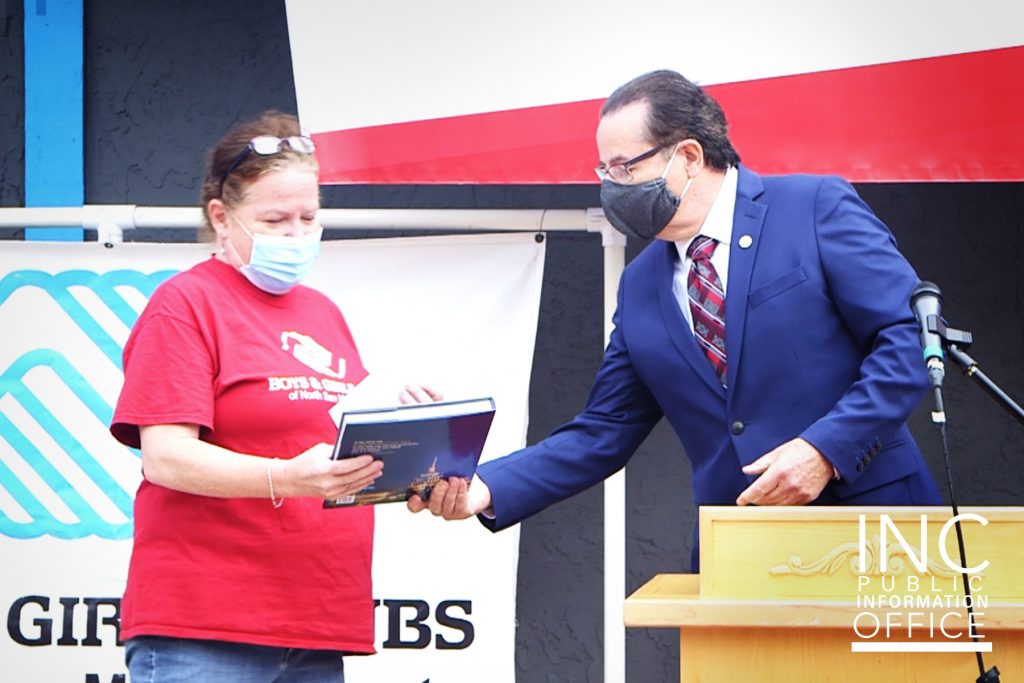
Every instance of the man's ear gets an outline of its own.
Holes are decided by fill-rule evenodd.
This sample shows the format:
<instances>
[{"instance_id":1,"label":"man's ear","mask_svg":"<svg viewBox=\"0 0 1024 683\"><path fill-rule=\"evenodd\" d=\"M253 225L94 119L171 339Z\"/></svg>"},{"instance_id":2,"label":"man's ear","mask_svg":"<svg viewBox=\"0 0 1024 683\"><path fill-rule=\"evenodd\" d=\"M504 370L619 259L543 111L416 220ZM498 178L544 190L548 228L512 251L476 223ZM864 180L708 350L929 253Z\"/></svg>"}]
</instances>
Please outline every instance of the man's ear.
<instances>
[{"instance_id":1,"label":"man's ear","mask_svg":"<svg viewBox=\"0 0 1024 683\"><path fill-rule=\"evenodd\" d=\"M693 139L685 139L679 145L679 149L677 155L684 162L688 177L693 177L699 173L704 167L704 157L702 145L697 141Z\"/></svg>"}]
</instances>

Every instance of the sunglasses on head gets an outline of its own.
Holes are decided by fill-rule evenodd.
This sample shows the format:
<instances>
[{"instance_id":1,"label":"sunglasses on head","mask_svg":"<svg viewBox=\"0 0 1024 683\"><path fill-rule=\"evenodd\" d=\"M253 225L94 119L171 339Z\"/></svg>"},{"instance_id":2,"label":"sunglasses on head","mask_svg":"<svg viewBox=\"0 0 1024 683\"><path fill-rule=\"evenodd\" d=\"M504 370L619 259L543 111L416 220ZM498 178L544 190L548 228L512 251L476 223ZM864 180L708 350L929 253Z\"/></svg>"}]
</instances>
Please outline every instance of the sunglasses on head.
<instances>
[{"instance_id":1,"label":"sunglasses on head","mask_svg":"<svg viewBox=\"0 0 1024 683\"><path fill-rule=\"evenodd\" d=\"M263 156L270 156L278 153L286 146L293 151L304 154L311 154L316 150L312 139L304 135L298 135L281 138L268 135L263 135L252 138L247 145L236 157L222 176L220 183L220 195L223 195L223 188L227 178L247 157L251 152Z\"/></svg>"}]
</instances>

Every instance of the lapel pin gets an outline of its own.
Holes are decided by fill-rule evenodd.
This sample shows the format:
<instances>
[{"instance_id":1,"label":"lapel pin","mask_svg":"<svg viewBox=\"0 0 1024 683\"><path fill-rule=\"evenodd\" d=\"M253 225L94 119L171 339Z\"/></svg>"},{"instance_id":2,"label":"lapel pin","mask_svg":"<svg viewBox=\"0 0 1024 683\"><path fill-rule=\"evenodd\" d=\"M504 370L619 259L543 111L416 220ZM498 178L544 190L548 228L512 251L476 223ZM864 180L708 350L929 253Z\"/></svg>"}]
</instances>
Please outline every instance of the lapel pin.
<instances>
[{"instance_id":1,"label":"lapel pin","mask_svg":"<svg viewBox=\"0 0 1024 683\"><path fill-rule=\"evenodd\" d=\"M746 249L750 247L753 242L753 238L748 234L744 234L738 239L738 244L741 249Z\"/></svg>"}]
</instances>

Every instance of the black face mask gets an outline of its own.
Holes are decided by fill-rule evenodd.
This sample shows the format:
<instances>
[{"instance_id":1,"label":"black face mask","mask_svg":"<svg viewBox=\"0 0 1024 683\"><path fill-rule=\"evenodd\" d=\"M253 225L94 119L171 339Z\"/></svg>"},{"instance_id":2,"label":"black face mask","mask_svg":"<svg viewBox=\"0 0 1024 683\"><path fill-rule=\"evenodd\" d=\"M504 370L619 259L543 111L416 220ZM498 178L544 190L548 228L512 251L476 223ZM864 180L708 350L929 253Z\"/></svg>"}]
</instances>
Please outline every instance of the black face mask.
<instances>
[{"instance_id":1,"label":"black face mask","mask_svg":"<svg viewBox=\"0 0 1024 683\"><path fill-rule=\"evenodd\" d=\"M658 178L645 183L634 185L618 184L610 180L602 181L600 198L604 214L612 225L621 232L628 236L646 240L654 237L663 230L675 214L683 197L688 192L692 179L688 181L681 196L676 196L667 186L665 178Z\"/></svg>"},{"instance_id":2,"label":"black face mask","mask_svg":"<svg viewBox=\"0 0 1024 683\"><path fill-rule=\"evenodd\" d=\"M675 214L682 200L690 189L692 178L688 179L681 195L677 197L667 186L666 179L678 149L678 145L661 177L644 183L636 184L619 184L609 180L603 180L601 188L601 201L604 214L612 225L621 232L628 236L646 240L653 238L664 229Z\"/></svg>"}]
</instances>

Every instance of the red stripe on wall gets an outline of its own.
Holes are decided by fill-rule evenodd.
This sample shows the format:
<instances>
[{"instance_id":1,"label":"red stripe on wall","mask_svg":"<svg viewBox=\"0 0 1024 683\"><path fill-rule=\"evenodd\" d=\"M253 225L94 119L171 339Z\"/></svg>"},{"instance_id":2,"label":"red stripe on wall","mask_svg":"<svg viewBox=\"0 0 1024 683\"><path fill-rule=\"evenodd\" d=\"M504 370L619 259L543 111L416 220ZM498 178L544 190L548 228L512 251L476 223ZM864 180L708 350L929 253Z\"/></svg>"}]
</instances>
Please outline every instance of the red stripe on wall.
<instances>
[{"instance_id":1,"label":"red stripe on wall","mask_svg":"<svg viewBox=\"0 0 1024 683\"><path fill-rule=\"evenodd\" d=\"M1024 46L1020 47L711 86L707 90L720 102L730 122L730 135L745 164L761 173L834 173L855 181L1024 181ZM598 163L594 137L601 100L588 101L329 132L315 135L323 183L407 183L546 184L596 182L592 169Z\"/></svg>"},{"instance_id":2,"label":"red stripe on wall","mask_svg":"<svg viewBox=\"0 0 1024 683\"><path fill-rule=\"evenodd\" d=\"M810 172L839 174L855 181L995 181L1024 180L1024 47L1013 48L709 87L730 120L734 143L747 164L766 173Z\"/></svg>"},{"instance_id":3,"label":"red stripe on wall","mask_svg":"<svg viewBox=\"0 0 1024 683\"><path fill-rule=\"evenodd\" d=\"M594 139L601 100L588 101L346 130L314 135L323 183L579 183L597 179L591 170L596 164Z\"/></svg>"}]
</instances>

